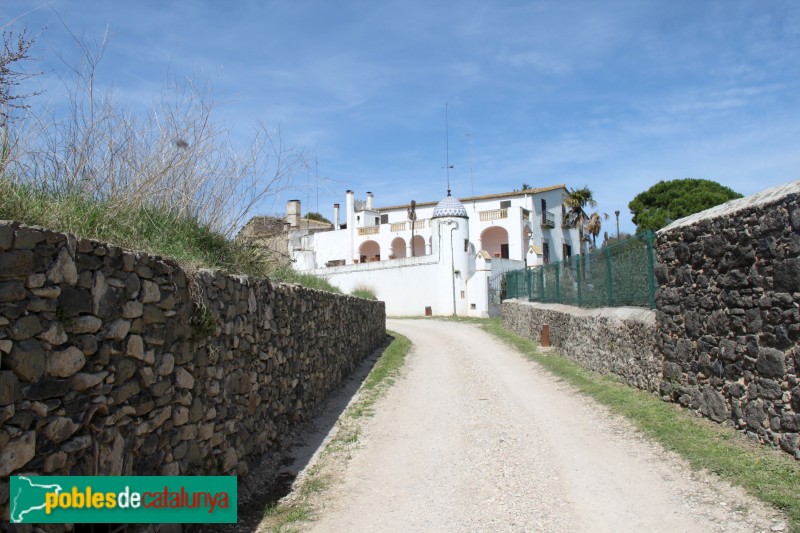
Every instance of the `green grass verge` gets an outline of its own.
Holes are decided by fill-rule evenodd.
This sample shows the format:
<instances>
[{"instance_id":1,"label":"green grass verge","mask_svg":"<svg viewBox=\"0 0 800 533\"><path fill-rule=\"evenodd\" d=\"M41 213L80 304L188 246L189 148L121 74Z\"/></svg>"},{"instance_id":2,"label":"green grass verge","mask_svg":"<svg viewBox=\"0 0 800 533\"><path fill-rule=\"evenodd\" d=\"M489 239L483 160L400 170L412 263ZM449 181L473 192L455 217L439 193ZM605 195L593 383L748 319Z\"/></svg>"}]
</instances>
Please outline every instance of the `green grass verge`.
<instances>
[{"instance_id":1,"label":"green grass verge","mask_svg":"<svg viewBox=\"0 0 800 533\"><path fill-rule=\"evenodd\" d=\"M326 291L336 293L341 293L340 289L332 285L324 278L311 275L298 273L288 266L282 266L270 271L266 274L271 280L283 283L294 283L308 288Z\"/></svg>"},{"instance_id":2,"label":"green grass verge","mask_svg":"<svg viewBox=\"0 0 800 533\"><path fill-rule=\"evenodd\" d=\"M81 237L107 242L126 248L175 259L186 268L208 268L269 278L279 282L295 283L311 288L333 292L341 292L323 278L295 273L290 267L278 267L273 258L266 256L262 249L242 241L229 239L193 218L155 207L132 207L121 201L102 201L74 194L61 194L0 178L0 220L13 220L26 225L41 226L57 231L71 233Z\"/></svg>"},{"instance_id":3,"label":"green grass verge","mask_svg":"<svg viewBox=\"0 0 800 533\"><path fill-rule=\"evenodd\" d=\"M338 420L336 434L327 445L316 464L308 470L297 490L297 495L291 502L271 504L264 510L268 528L272 531L279 532L292 531L294 525L314 519L315 508L314 503L315 497L333 485L335 474L350 457L350 451L360 438L362 418L374 415L373 406L395 382L411 346L410 341L402 335L389 331L393 339L381 355L358 391L358 395Z\"/></svg>"},{"instance_id":4,"label":"green grass verge","mask_svg":"<svg viewBox=\"0 0 800 533\"><path fill-rule=\"evenodd\" d=\"M372 292L364 290L355 290L351 292L352 297L353 296L372 300L376 300L375 296Z\"/></svg>"},{"instance_id":5,"label":"green grass verge","mask_svg":"<svg viewBox=\"0 0 800 533\"><path fill-rule=\"evenodd\" d=\"M360 283L353 288L351 295L367 299L377 300L376 292L372 287L363 283Z\"/></svg>"},{"instance_id":6,"label":"green grass verge","mask_svg":"<svg viewBox=\"0 0 800 533\"><path fill-rule=\"evenodd\" d=\"M791 531L800 532L800 463L784 453L754 444L731 428L719 425L698 417L677 405L665 402L652 395L621 383L608 376L602 376L586 370L577 364L552 352L545 355L539 353L536 344L505 329L499 319L453 319L458 321L479 323L483 329L509 344L526 356L557 376L572 384L582 392L629 419L645 434L686 458L694 469L706 469L745 489L753 495L785 512L791 518Z\"/></svg>"}]
</instances>

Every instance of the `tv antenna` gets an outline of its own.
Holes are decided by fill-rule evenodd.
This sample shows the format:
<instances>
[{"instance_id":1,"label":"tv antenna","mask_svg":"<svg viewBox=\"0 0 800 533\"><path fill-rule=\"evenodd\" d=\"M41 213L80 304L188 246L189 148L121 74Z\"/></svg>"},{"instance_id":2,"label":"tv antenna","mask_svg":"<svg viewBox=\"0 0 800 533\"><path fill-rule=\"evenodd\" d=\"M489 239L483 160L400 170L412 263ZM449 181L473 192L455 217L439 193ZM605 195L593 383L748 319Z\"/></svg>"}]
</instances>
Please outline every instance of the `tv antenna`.
<instances>
[{"instance_id":1,"label":"tv antenna","mask_svg":"<svg viewBox=\"0 0 800 533\"><path fill-rule=\"evenodd\" d=\"M472 156L471 147L472 139L472 135L469 131L465 133L465 135L468 141L468 155L470 171L470 175L471 195L474 198L474 188L473 173ZM474 201L473 199L473 205Z\"/></svg>"},{"instance_id":2,"label":"tv antenna","mask_svg":"<svg viewBox=\"0 0 800 533\"><path fill-rule=\"evenodd\" d=\"M448 109L448 104L446 100L446 164L447 186L448 197L451 195L451 191L449 174L449 170L455 167L449 163L449 132Z\"/></svg>"}]
</instances>

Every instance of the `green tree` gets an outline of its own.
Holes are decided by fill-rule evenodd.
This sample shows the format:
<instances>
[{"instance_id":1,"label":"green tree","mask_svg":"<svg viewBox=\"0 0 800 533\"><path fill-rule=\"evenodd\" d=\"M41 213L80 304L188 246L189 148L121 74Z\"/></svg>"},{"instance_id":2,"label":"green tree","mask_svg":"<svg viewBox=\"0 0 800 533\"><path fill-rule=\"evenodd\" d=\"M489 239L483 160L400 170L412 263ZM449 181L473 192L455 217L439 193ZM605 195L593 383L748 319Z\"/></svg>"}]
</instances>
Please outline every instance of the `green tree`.
<instances>
[{"instance_id":1,"label":"green tree","mask_svg":"<svg viewBox=\"0 0 800 533\"><path fill-rule=\"evenodd\" d=\"M594 212L589 215L588 220L586 224L586 231L592 236L592 240L593 246L596 250L596 240L601 230L602 224L602 219L608 220L608 214L604 213Z\"/></svg>"},{"instance_id":2,"label":"green tree","mask_svg":"<svg viewBox=\"0 0 800 533\"><path fill-rule=\"evenodd\" d=\"M584 228L590 217L585 210L586 206L594 208L597 204L593 197L592 191L586 186L580 189L569 189L567 195L563 201L564 205L568 208L567 215L569 224L579 230L580 240L583 241L584 235Z\"/></svg>"},{"instance_id":3,"label":"green tree","mask_svg":"<svg viewBox=\"0 0 800 533\"><path fill-rule=\"evenodd\" d=\"M331 221L329 220L321 214L317 212L310 212L306 215L305 219L331 224Z\"/></svg>"},{"instance_id":4,"label":"green tree","mask_svg":"<svg viewBox=\"0 0 800 533\"><path fill-rule=\"evenodd\" d=\"M667 181L661 181L636 196L629 204L629 209L633 215L632 222L637 225L637 230L651 230L655 231L664 227L676 220L710 208L736 198L741 198L742 195L716 182L703 179L686 178Z\"/></svg>"}]
</instances>

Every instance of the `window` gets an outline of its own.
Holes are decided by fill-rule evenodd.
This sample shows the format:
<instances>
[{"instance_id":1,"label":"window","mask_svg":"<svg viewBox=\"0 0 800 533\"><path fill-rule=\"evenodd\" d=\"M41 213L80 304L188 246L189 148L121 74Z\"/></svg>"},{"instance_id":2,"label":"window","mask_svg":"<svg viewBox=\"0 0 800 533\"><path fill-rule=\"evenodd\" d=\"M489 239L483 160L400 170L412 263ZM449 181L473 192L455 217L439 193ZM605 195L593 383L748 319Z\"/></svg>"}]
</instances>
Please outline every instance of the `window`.
<instances>
[{"instance_id":1,"label":"window","mask_svg":"<svg viewBox=\"0 0 800 533\"><path fill-rule=\"evenodd\" d=\"M500 208L502 209L506 209L511 207L511 201L509 200L505 200L507 201L501 201L500 204Z\"/></svg>"},{"instance_id":2,"label":"window","mask_svg":"<svg viewBox=\"0 0 800 533\"><path fill-rule=\"evenodd\" d=\"M572 253L571 245L564 243L563 246L563 259L568 259L571 257Z\"/></svg>"},{"instance_id":3,"label":"window","mask_svg":"<svg viewBox=\"0 0 800 533\"><path fill-rule=\"evenodd\" d=\"M377 225L381 224L381 217L375 217L375 225Z\"/></svg>"},{"instance_id":4,"label":"window","mask_svg":"<svg viewBox=\"0 0 800 533\"><path fill-rule=\"evenodd\" d=\"M501 254L500 252L501 258L508 259L509 257L509 245L507 244L501 244L500 246Z\"/></svg>"},{"instance_id":5,"label":"window","mask_svg":"<svg viewBox=\"0 0 800 533\"><path fill-rule=\"evenodd\" d=\"M547 241L543 241L542 248L543 263L545 264L549 264L550 260L549 253L549 244Z\"/></svg>"},{"instance_id":6,"label":"window","mask_svg":"<svg viewBox=\"0 0 800 533\"><path fill-rule=\"evenodd\" d=\"M380 219L380 224L387 224L388 222L388 214L381 214Z\"/></svg>"}]
</instances>

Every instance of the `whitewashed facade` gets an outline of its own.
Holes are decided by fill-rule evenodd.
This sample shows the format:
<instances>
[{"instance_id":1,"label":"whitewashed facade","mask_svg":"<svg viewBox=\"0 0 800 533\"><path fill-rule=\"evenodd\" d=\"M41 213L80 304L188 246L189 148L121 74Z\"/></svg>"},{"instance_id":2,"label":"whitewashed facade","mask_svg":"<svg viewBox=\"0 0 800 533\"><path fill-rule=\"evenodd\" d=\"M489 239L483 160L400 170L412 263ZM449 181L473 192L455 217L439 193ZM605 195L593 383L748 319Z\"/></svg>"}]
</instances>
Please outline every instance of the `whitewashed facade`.
<instances>
[{"instance_id":1,"label":"whitewashed facade","mask_svg":"<svg viewBox=\"0 0 800 533\"><path fill-rule=\"evenodd\" d=\"M501 292L500 275L507 271L559 260L566 256L580 253L579 231L567 224L562 202L568 192L563 185L521 191L456 199L450 196L439 202L422 202L415 205L416 220L411 223L408 204L376 208L371 192L364 201L356 201L354 191L347 191L344 213L340 213L339 204L334 205L333 228L329 231L305 231L299 223L300 201L289 202L289 253L295 270L325 277L334 285L348 293L359 287L367 287L386 303L387 313L394 316L431 314L436 315L489 316L492 312L490 288L494 286L495 297Z\"/></svg>"}]
</instances>

